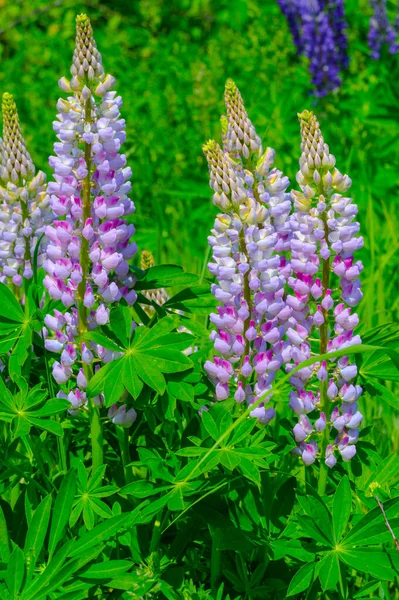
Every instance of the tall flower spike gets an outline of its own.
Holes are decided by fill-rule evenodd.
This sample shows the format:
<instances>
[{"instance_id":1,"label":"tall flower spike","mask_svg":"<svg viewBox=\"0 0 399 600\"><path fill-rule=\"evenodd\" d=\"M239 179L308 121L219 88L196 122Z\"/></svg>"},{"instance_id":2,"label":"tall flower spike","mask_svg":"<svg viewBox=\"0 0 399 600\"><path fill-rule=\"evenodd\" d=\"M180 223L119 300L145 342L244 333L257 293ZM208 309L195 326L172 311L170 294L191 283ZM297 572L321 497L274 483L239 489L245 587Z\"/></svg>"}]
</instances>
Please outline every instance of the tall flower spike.
<instances>
[{"instance_id":1,"label":"tall flower spike","mask_svg":"<svg viewBox=\"0 0 399 600\"><path fill-rule=\"evenodd\" d=\"M373 59L378 60L380 57L381 48L384 43L388 44L389 54L395 54L399 51L397 21L392 25L389 20L387 11L386 0L370 0L370 4L373 11L370 21L368 36L368 45L370 50L370 54Z\"/></svg>"},{"instance_id":2,"label":"tall flower spike","mask_svg":"<svg viewBox=\"0 0 399 600\"><path fill-rule=\"evenodd\" d=\"M346 23L343 0L298 0L278 0L281 11L286 18L295 44L299 54L304 54L309 60L309 68L312 78L312 83L315 87L314 94L318 96L324 96L341 85L340 70L348 67L349 61L347 50Z\"/></svg>"},{"instance_id":3,"label":"tall flower spike","mask_svg":"<svg viewBox=\"0 0 399 600\"><path fill-rule=\"evenodd\" d=\"M239 91L233 80L229 79L226 83L225 90L225 100L227 111L228 120L227 143L228 150L233 153L237 152L247 159L254 153L262 154L262 145L261 140L248 116L244 106L243 100Z\"/></svg>"},{"instance_id":4,"label":"tall flower spike","mask_svg":"<svg viewBox=\"0 0 399 600\"><path fill-rule=\"evenodd\" d=\"M292 274L288 282L293 293L287 297L287 302L293 309L294 321L286 332L291 344L290 352L292 363L286 367L290 369L310 356L310 338L319 339L319 353L323 354L361 343L360 337L353 332L359 318L352 310L362 298L359 275L363 268L362 263L354 258L354 252L363 246L363 238L358 236L359 224L355 220L358 210L352 199L344 195L351 185L351 179L335 169L335 160L323 138L317 121L313 113L305 111L299 115L302 142L301 147L300 168L297 178L301 191L293 191L294 211L290 219L292 231ZM362 418L357 402L362 390L355 382L357 367L347 356L302 369L290 378L294 389L290 395L290 406L300 419L294 430L294 436L299 445L297 451L307 466L318 458L330 468L337 462L336 454L340 454L344 461L350 460L356 452L356 443Z\"/></svg>"},{"instance_id":5,"label":"tall flower spike","mask_svg":"<svg viewBox=\"0 0 399 600\"><path fill-rule=\"evenodd\" d=\"M286 343L282 341L290 311L284 301L284 287L290 268L281 253L289 248L289 236L288 217L291 206L290 198L286 191L289 181L277 169L273 168L274 152L270 148L259 158L261 142L243 107L241 96L233 83L229 81L226 87L226 102L228 109L228 147L233 156L223 151L215 141L211 140L203 146L210 172L210 186L214 191L213 202L221 211L217 216L209 241L214 256L208 266L217 281L212 286L212 292L220 304L216 312L209 316L216 328L211 335L217 355L205 363L205 368L215 387L216 400L222 400L232 395L240 403L245 401L250 405L262 393L265 397L264 402L250 413L262 423L267 423L274 417L274 408L267 408L268 394L276 372L285 361L285 349ZM240 155L244 156L245 166L241 160Z\"/></svg>"},{"instance_id":6,"label":"tall flower spike","mask_svg":"<svg viewBox=\"0 0 399 600\"><path fill-rule=\"evenodd\" d=\"M60 354L60 359L53 364L53 375L60 385L77 375L76 382L81 391L78 398L83 398L82 394L92 374L92 364L95 355L103 362L109 362L115 355L96 344L83 341L86 331L109 322L109 303L123 299L130 305L135 301L134 278L130 273L128 262L136 252L136 244L130 240L135 228L123 218L135 212L134 203L129 199L131 170L126 165L126 156L118 152L125 139L125 121L120 118L121 97L109 89L114 83L114 78L104 74L101 56L96 47L89 19L86 15L79 15L76 20L76 43L71 70L72 80L62 78L59 83L62 90L74 93L67 100L61 99L57 102L58 114L53 126L59 140L54 145L55 156L51 156L49 161L54 170L54 182L49 183L50 202L57 220L45 230L49 239L48 259L44 265L47 273L44 283L51 297L60 300L68 310L64 315L56 311L47 317L46 323L51 334L46 341L47 348ZM83 370L76 367L82 361Z\"/></svg>"},{"instance_id":7,"label":"tall flower spike","mask_svg":"<svg viewBox=\"0 0 399 600\"><path fill-rule=\"evenodd\" d=\"M17 288L21 286L24 278L28 279L32 278L32 259L36 244L43 233L46 225L52 219L46 187L46 176L40 170L35 177L35 168L22 136L16 104L11 94L5 93L2 98L3 130L3 139L1 149L0 188L0 280L5 283L11 283ZM38 257L38 265L42 263L44 259L43 253L46 242L42 241Z\"/></svg>"}]
</instances>

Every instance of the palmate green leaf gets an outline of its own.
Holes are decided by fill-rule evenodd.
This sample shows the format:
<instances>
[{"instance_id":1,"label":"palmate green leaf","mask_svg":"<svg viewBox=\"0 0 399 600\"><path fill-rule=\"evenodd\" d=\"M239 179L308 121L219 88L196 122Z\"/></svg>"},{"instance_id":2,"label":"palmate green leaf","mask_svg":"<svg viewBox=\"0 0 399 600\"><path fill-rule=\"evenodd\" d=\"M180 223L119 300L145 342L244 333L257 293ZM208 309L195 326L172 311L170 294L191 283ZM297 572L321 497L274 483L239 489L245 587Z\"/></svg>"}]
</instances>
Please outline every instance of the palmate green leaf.
<instances>
[{"instance_id":1,"label":"palmate green leaf","mask_svg":"<svg viewBox=\"0 0 399 600\"><path fill-rule=\"evenodd\" d=\"M33 516L26 536L24 548L25 560L30 565L29 569L30 573L34 569L36 561L39 556L43 546L49 523L52 503L52 499L51 495L47 495L41 502L37 508Z\"/></svg>"},{"instance_id":2,"label":"palmate green leaf","mask_svg":"<svg viewBox=\"0 0 399 600\"><path fill-rule=\"evenodd\" d=\"M83 339L86 341L91 341L102 346L108 350L116 352L123 352L125 349L127 347L121 344L117 344L116 342L100 332L96 330L88 332L83 335Z\"/></svg>"},{"instance_id":3,"label":"palmate green leaf","mask_svg":"<svg viewBox=\"0 0 399 600\"><path fill-rule=\"evenodd\" d=\"M388 553L381 551L370 549L354 549L350 550L345 548L339 552L339 557L341 561L353 568L361 572L366 573L378 579L386 581L393 581L398 574L397 571L392 568L392 562Z\"/></svg>"},{"instance_id":4,"label":"palmate green leaf","mask_svg":"<svg viewBox=\"0 0 399 600\"><path fill-rule=\"evenodd\" d=\"M299 569L292 579L290 583L289 587L287 591L287 597L292 596L301 592L306 589L311 585L313 581L314 569L315 568L314 564L306 564Z\"/></svg>"},{"instance_id":5,"label":"palmate green leaf","mask_svg":"<svg viewBox=\"0 0 399 600\"><path fill-rule=\"evenodd\" d=\"M129 342L130 337L132 328L132 318L128 307L124 307L120 304L111 310L110 317L110 326L111 330L116 336L121 343L123 347L127 347Z\"/></svg>"},{"instance_id":6,"label":"palmate green leaf","mask_svg":"<svg viewBox=\"0 0 399 600\"><path fill-rule=\"evenodd\" d=\"M128 515L124 514L115 516L100 524L95 527L76 542L68 555L70 557L75 557L84 553L108 539L118 531L132 522L134 513Z\"/></svg>"},{"instance_id":7,"label":"palmate green leaf","mask_svg":"<svg viewBox=\"0 0 399 600\"><path fill-rule=\"evenodd\" d=\"M41 419L38 419L32 416L27 415L25 420L27 424L32 425L49 432L62 438L63 432L62 425L57 421ZM23 434L19 432L19 436Z\"/></svg>"},{"instance_id":8,"label":"palmate green leaf","mask_svg":"<svg viewBox=\"0 0 399 600\"><path fill-rule=\"evenodd\" d=\"M97 371L93 378L90 381L87 390L89 397L96 396L103 392L105 396L105 405L109 406L120 400L124 392L125 387L123 383L122 375L124 366L122 357L107 364Z\"/></svg>"},{"instance_id":9,"label":"palmate green leaf","mask_svg":"<svg viewBox=\"0 0 399 600\"><path fill-rule=\"evenodd\" d=\"M57 576L52 578L46 587L42 588L41 592L35 596L35 600L45 600L49 597L50 593L58 589L71 579L71 576L75 574L82 567L92 560L97 558L102 550L101 546L92 550L85 555L76 558L75 560L69 561L65 564L57 574Z\"/></svg>"},{"instance_id":10,"label":"palmate green leaf","mask_svg":"<svg viewBox=\"0 0 399 600\"><path fill-rule=\"evenodd\" d=\"M2 322L5 319L9 321L13 321L21 324L25 322L25 316L20 305L11 291L4 283L0 283L0 315L2 318Z\"/></svg>"},{"instance_id":11,"label":"palmate green leaf","mask_svg":"<svg viewBox=\"0 0 399 600\"><path fill-rule=\"evenodd\" d=\"M219 436L219 430L213 417L208 411L203 411L202 414L202 423L207 433L215 440L217 440Z\"/></svg>"},{"instance_id":12,"label":"palmate green leaf","mask_svg":"<svg viewBox=\"0 0 399 600\"><path fill-rule=\"evenodd\" d=\"M156 289L184 285L191 285L197 283L199 279L197 275L189 273L185 273L181 266L166 264L165 265L155 266L151 267L145 271L135 268L133 268L138 278L138 280L135 285L135 289L138 291Z\"/></svg>"},{"instance_id":13,"label":"palmate green leaf","mask_svg":"<svg viewBox=\"0 0 399 600\"><path fill-rule=\"evenodd\" d=\"M399 412L399 395L393 393L389 389L374 378L368 376L368 381L372 386L374 388L378 391L382 400L383 400L393 408Z\"/></svg>"},{"instance_id":14,"label":"palmate green leaf","mask_svg":"<svg viewBox=\"0 0 399 600\"><path fill-rule=\"evenodd\" d=\"M21 549L17 546L15 546L8 563L6 575L6 583L12 598L17 598L21 588L25 573L25 567L24 554Z\"/></svg>"},{"instance_id":15,"label":"palmate green leaf","mask_svg":"<svg viewBox=\"0 0 399 600\"><path fill-rule=\"evenodd\" d=\"M377 506L358 521L341 542L341 546L349 547L353 546L357 542L367 538L369 530L373 531L373 526L382 524L383 520L380 508ZM399 515L399 496L388 501L384 505L384 511L389 521Z\"/></svg>"},{"instance_id":16,"label":"palmate green leaf","mask_svg":"<svg viewBox=\"0 0 399 600\"><path fill-rule=\"evenodd\" d=\"M89 501L83 501L82 504L83 509L82 512L83 516L83 520L87 530L89 531L93 529L94 525L95 517L93 510Z\"/></svg>"},{"instance_id":17,"label":"palmate green leaf","mask_svg":"<svg viewBox=\"0 0 399 600\"><path fill-rule=\"evenodd\" d=\"M171 315L157 322L152 328L138 327L134 330L132 341L124 356L107 364L98 371L90 381L87 391L90 396L95 396L104 391L105 399L105 405L109 406L120 399L126 388L136 399L140 393L144 383L162 395L166 388L165 374L185 371L193 367L192 361L177 348L182 347L188 347L188 337L191 343L192 336L183 333L169 334L180 325L178 315Z\"/></svg>"},{"instance_id":18,"label":"palmate green leaf","mask_svg":"<svg viewBox=\"0 0 399 600\"><path fill-rule=\"evenodd\" d=\"M331 547L331 543L321 530L316 526L314 521L311 517L306 515L301 515L303 516L298 517L298 522L305 535L306 536L314 540L327 547Z\"/></svg>"},{"instance_id":19,"label":"palmate green leaf","mask_svg":"<svg viewBox=\"0 0 399 600\"><path fill-rule=\"evenodd\" d=\"M8 534L7 525L3 510L1 506L0 507L0 560L7 563L9 559L10 555L10 542Z\"/></svg>"},{"instance_id":20,"label":"palmate green leaf","mask_svg":"<svg viewBox=\"0 0 399 600\"><path fill-rule=\"evenodd\" d=\"M352 502L352 497L350 485L348 477L345 475L340 482L334 495L332 513L334 538L335 544L339 542L346 529L351 512Z\"/></svg>"},{"instance_id":21,"label":"palmate green leaf","mask_svg":"<svg viewBox=\"0 0 399 600\"><path fill-rule=\"evenodd\" d=\"M323 565L319 569L319 578L323 592L331 589L336 590L339 578L340 568L338 556L336 552L330 553L323 562Z\"/></svg>"},{"instance_id":22,"label":"palmate green leaf","mask_svg":"<svg viewBox=\"0 0 399 600\"><path fill-rule=\"evenodd\" d=\"M68 554L75 543L74 540L70 540L65 543L48 563L44 571L38 576L29 584L24 589L21 600L37 600L40 592L53 578L57 576L67 558Z\"/></svg>"},{"instance_id":23,"label":"palmate green leaf","mask_svg":"<svg viewBox=\"0 0 399 600\"><path fill-rule=\"evenodd\" d=\"M65 528L67 524L74 500L76 487L76 474L74 470L70 470L64 477L59 490L55 501L49 538L48 547L49 554L51 559L56 549L57 545L61 539Z\"/></svg>"},{"instance_id":24,"label":"palmate green leaf","mask_svg":"<svg viewBox=\"0 0 399 600\"><path fill-rule=\"evenodd\" d=\"M79 577L87 579L112 579L128 571L132 566L132 562L127 560L109 560L105 562L93 564L77 573Z\"/></svg>"},{"instance_id":25,"label":"palmate green leaf","mask_svg":"<svg viewBox=\"0 0 399 600\"><path fill-rule=\"evenodd\" d=\"M313 489L307 489L308 493L306 498L303 496L297 496L300 503L309 517L313 520L314 524L331 545L334 543L334 540L331 515L324 502Z\"/></svg>"},{"instance_id":26,"label":"palmate green leaf","mask_svg":"<svg viewBox=\"0 0 399 600\"><path fill-rule=\"evenodd\" d=\"M304 549L300 541L301 540L289 539L284 539L280 538L273 541L271 546L273 553L274 560L279 560L285 556L290 556L307 563L314 562L314 554Z\"/></svg>"},{"instance_id":27,"label":"palmate green leaf","mask_svg":"<svg viewBox=\"0 0 399 600\"><path fill-rule=\"evenodd\" d=\"M369 597L370 593L374 592L379 586L380 588L380 581L371 581L364 586L354 595L354 599Z\"/></svg>"},{"instance_id":28,"label":"palmate green leaf","mask_svg":"<svg viewBox=\"0 0 399 600\"><path fill-rule=\"evenodd\" d=\"M204 313L208 314L218 304L215 298L211 293L209 284L204 284L191 287L184 290L169 299L163 306L163 308L168 309L179 310L186 313L202 314Z\"/></svg>"}]
</instances>

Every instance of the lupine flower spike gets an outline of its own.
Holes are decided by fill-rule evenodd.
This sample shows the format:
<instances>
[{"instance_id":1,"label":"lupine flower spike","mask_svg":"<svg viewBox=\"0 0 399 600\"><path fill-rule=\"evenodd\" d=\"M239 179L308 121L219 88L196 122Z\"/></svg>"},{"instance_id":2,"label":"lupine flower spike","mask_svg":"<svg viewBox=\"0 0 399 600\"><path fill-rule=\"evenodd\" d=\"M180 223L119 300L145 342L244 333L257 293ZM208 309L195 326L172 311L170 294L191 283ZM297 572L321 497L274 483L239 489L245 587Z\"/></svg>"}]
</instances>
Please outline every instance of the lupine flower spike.
<instances>
[{"instance_id":1,"label":"lupine flower spike","mask_svg":"<svg viewBox=\"0 0 399 600\"><path fill-rule=\"evenodd\" d=\"M287 20L298 54L304 54L309 60L309 68L312 78L312 83L315 87L314 94L320 98L341 85L340 71L348 67L349 61L347 50L346 23L343 0L308 0L304 2L300 0L278 0L279 7Z\"/></svg>"},{"instance_id":2,"label":"lupine flower spike","mask_svg":"<svg viewBox=\"0 0 399 600\"><path fill-rule=\"evenodd\" d=\"M353 332L358 323L358 316L352 310L362 298L359 275L363 268L361 261L355 259L354 254L364 243L359 235L359 223L355 221L358 210L352 199L346 196L352 180L335 169L335 160L323 138L317 120L311 112L305 111L299 115L302 142L301 147L300 169L296 176L301 191L293 191L294 212L290 220L292 231L292 274L288 282L292 292L287 298L287 302L294 310L295 324L286 331L291 344L291 364L288 369L310 357L310 338L318 338L320 355L361 343L361 338ZM346 462L355 455L360 423L363 418L357 402L363 390L356 384L357 366L347 357L333 359L301 370L291 377L290 406L299 418L293 432L298 445L297 451L307 466L319 458L330 468L335 465L338 455Z\"/></svg>"},{"instance_id":3,"label":"lupine flower spike","mask_svg":"<svg viewBox=\"0 0 399 600\"><path fill-rule=\"evenodd\" d=\"M92 363L96 356L101 362L109 362L115 355L96 344L83 341L84 334L98 325L106 324L109 319L109 303L123 299L130 305L136 300L136 294L133 288L135 281L129 271L128 260L136 253L136 244L130 240L134 232L134 226L123 219L134 212L134 203L129 199L131 170L126 165L126 157L118 151L125 140L125 121L120 118L121 97L111 90L115 82L113 77L104 73L101 55L97 49L89 19L85 14L76 18L76 43L71 70L72 77L70 81L63 77L59 83L61 89L69 94L68 100L60 99L57 104L58 112L54 127L58 140L54 146L55 156L50 157L50 164L54 170L54 182L49 183L50 202L56 218L54 224L45 229L49 239L48 256L44 266L47 273L44 283L51 297L62 302L68 310L64 315L56 311L45 320L50 333L46 341L46 348L60 354L60 359L53 364L53 375L58 383L63 384L74 375L78 388L73 394L78 396L80 405L85 402L85 388L92 371Z\"/></svg>"},{"instance_id":4,"label":"lupine flower spike","mask_svg":"<svg viewBox=\"0 0 399 600\"><path fill-rule=\"evenodd\" d=\"M15 292L22 286L23 278L28 280L33 277L32 262L36 245L45 230L45 225L52 220L48 196L46 192L46 175L40 171L35 175L35 167L27 150L21 131L16 105L11 94L5 93L2 99L3 127L3 141L0 149L1 155L0 182L0 280L4 283L13 285ZM38 256L39 266L44 260L45 241L42 241Z\"/></svg>"},{"instance_id":5,"label":"lupine flower spike","mask_svg":"<svg viewBox=\"0 0 399 600\"><path fill-rule=\"evenodd\" d=\"M274 409L265 406L269 399L267 395L276 372L285 361L283 335L286 327L287 309L284 299L284 287L291 268L282 254L289 248L289 234L288 217L291 206L290 198L286 191L289 181L273 166L274 151L268 147L263 153L261 141L245 110L241 96L234 82L230 80L226 83L227 131L224 126L224 152L215 141L211 140L202 147L209 165L210 185L214 192L213 203L222 211L217 215L209 242L214 254L208 268L217 281L211 288L219 304L217 311L209 317L216 328L211 335L217 354L205 363L205 368L215 386L215 398L220 401L233 395L237 402L253 403L260 394L265 393L265 401L250 414L266 424L274 417Z\"/></svg>"},{"instance_id":6,"label":"lupine flower spike","mask_svg":"<svg viewBox=\"0 0 399 600\"><path fill-rule=\"evenodd\" d=\"M377 61L380 57L381 49L383 44L386 43L390 54L395 54L399 51L398 36L398 26L397 19L393 25L389 20L387 11L386 0L370 0L370 2L373 13L370 19L370 23L368 35L368 43L371 57Z\"/></svg>"}]
</instances>

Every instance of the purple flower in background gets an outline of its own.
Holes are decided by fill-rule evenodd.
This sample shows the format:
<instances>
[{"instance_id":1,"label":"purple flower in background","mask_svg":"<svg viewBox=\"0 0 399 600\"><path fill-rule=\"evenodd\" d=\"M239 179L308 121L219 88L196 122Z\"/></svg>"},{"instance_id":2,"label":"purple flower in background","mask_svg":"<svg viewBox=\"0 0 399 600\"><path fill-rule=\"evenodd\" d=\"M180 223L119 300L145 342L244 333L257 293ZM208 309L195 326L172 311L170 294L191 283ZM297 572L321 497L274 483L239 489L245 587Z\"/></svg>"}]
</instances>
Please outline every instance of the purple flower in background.
<instances>
[{"instance_id":1,"label":"purple flower in background","mask_svg":"<svg viewBox=\"0 0 399 600\"><path fill-rule=\"evenodd\" d=\"M301 0L277 0L277 2L283 15L286 17L288 26L290 30L292 37L293 42L297 49L298 54L302 54L303 50L302 35L301 10Z\"/></svg>"},{"instance_id":2,"label":"purple flower in background","mask_svg":"<svg viewBox=\"0 0 399 600\"><path fill-rule=\"evenodd\" d=\"M396 54L399 49L399 44L397 43L398 33L398 20L392 25L389 20L387 11L386 0L370 0L370 3L373 13L370 19L370 23L368 35L368 44L371 57L377 60L379 60L382 44L387 43L390 54Z\"/></svg>"},{"instance_id":3,"label":"purple flower in background","mask_svg":"<svg viewBox=\"0 0 399 600\"><path fill-rule=\"evenodd\" d=\"M292 192L294 211L290 219L292 231L291 249L292 276L287 280L292 292L287 297L287 304L295 308L291 315L297 322L286 331L291 344L290 352L292 363L286 366L289 370L311 356L310 338L319 339L319 353L323 354L361 343L360 337L354 333L359 317L352 311L362 298L359 276L363 268L361 261L355 259L354 253L363 246L363 238L358 236L360 224L355 221L358 209L351 199L345 195L351 184L349 177L340 173L335 167L335 160L323 138L317 120L311 112L305 111L299 115L302 136L300 166L297 178L301 190ZM310 464L309 450L302 445L310 443L329 467L334 466L338 452L345 462L356 454L355 444L359 434L358 430L363 418L357 402L363 390L356 384L357 366L345 356L305 368L292 375L290 381L295 390L291 393L290 406L299 417L299 422L294 428L294 436L305 464ZM312 425L309 413L316 415Z\"/></svg>"},{"instance_id":4,"label":"purple flower in background","mask_svg":"<svg viewBox=\"0 0 399 600\"><path fill-rule=\"evenodd\" d=\"M285 361L283 336L290 311L284 300L284 287L291 268L282 253L289 249L290 230L288 224L291 202L286 190L289 182L273 165L274 151L268 148L263 154L261 141L245 110L241 96L233 81L229 80L226 85L225 99L227 108L228 126L225 136L225 153L213 139L203 146L210 170L210 185L214 192L213 202L221 211L216 218L209 241L213 254L209 269L216 279L211 291L219 302L218 310L209 317L216 328L211 335L217 355L205 363L205 368L215 387L216 399L223 400L232 396L239 402L253 403L262 393L266 400L250 414L265 424L274 417L274 410L264 406L270 398L267 394L276 373Z\"/></svg>"},{"instance_id":5,"label":"purple flower in background","mask_svg":"<svg viewBox=\"0 0 399 600\"><path fill-rule=\"evenodd\" d=\"M346 23L343 0L277 0L280 8L287 20L294 42L299 54L304 54L309 60L309 68L312 78L312 83L315 87L314 94L319 97L324 96L341 85L340 71L348 67L349 61L347 50Z\"/></svg>"},{"instance_id":6,"label":"purple flower in background","mask_svg":"<svg viewBox=\"0 0 399 600\"><path fill-rule=\"evenodd\" d=\"M49 161L54 170L54 181L48 184L51 205L55 218L53 225L46 228L46 234L49 239L47 259L44 265L47 274L43 282L52 298L61 301L68 310L64 315L55 311L48 325L54 337L46 339L47 348L55 339L61 344L60 361L53 369L58 382L66 381L71 377L73 364L80 359L88 366L94 359L93 353L104 362L110 362L116 355L92 343L88 349L80 337L90 330L109 321L108 305L123 298L129 305L135 301L134 278L130 273L128 262L136 253L136 244L131 241L135 226L126 222L125 217L135 212L134 203L129 199L131 170L126 165L126 156L119 151L126 137L124 120L120 118L121 97L111 90L114 84L114 77L104 74L101 56L96 47L89 19L85 14L77 18L76 46L71 69L72 79L62 78L59 83L61 89L71 94L67 100L61 99L57 102L58 114L54 126L58 139L54 146L55 155ZM86 380L89 372L86 368Z\"/></svg>"},{"instance_id":7,"label":"purple flower in background","mask_svg":"<svg viewBox=\"0 0 399 600\"><path fill-rule=\"evenodd\" d=\"M3 138L0 148L1 165L0 170L0 281L14 285L16 289L22 286L23 278L30 280L33 276L32 265L35 247L39 239L45 230L46 223L51 222L52 216L49 207L49 198L46 192L46 175L40 171L35 175L35 168L27 149L21 131L17 109L12 94L4 93L2 99L3 129ZM47 242L43 241L38 256L39 265L45 260L44 249Z\"/></svg>"}]
</instances>

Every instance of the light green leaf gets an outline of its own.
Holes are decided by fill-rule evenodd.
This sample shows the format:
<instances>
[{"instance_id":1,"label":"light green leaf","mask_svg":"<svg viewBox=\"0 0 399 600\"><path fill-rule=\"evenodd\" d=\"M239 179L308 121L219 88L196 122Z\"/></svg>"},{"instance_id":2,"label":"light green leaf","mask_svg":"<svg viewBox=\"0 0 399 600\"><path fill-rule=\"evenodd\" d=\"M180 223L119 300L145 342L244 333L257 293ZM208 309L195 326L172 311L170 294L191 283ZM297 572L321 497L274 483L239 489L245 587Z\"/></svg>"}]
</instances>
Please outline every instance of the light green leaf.
<instances>
[{"instance_id":1,"label":"light green leaf","mask_svg":"<svg viewBox=\"0 0 399 600\"><path fill-rule=\"evenodd\" d=\"M306 564L299 569L292 579L289 586L287 593L287 597L292 596L299 593L308 588L312 584L313 578L314 568L314 564Z\"/></svg>"}]
</instances>

